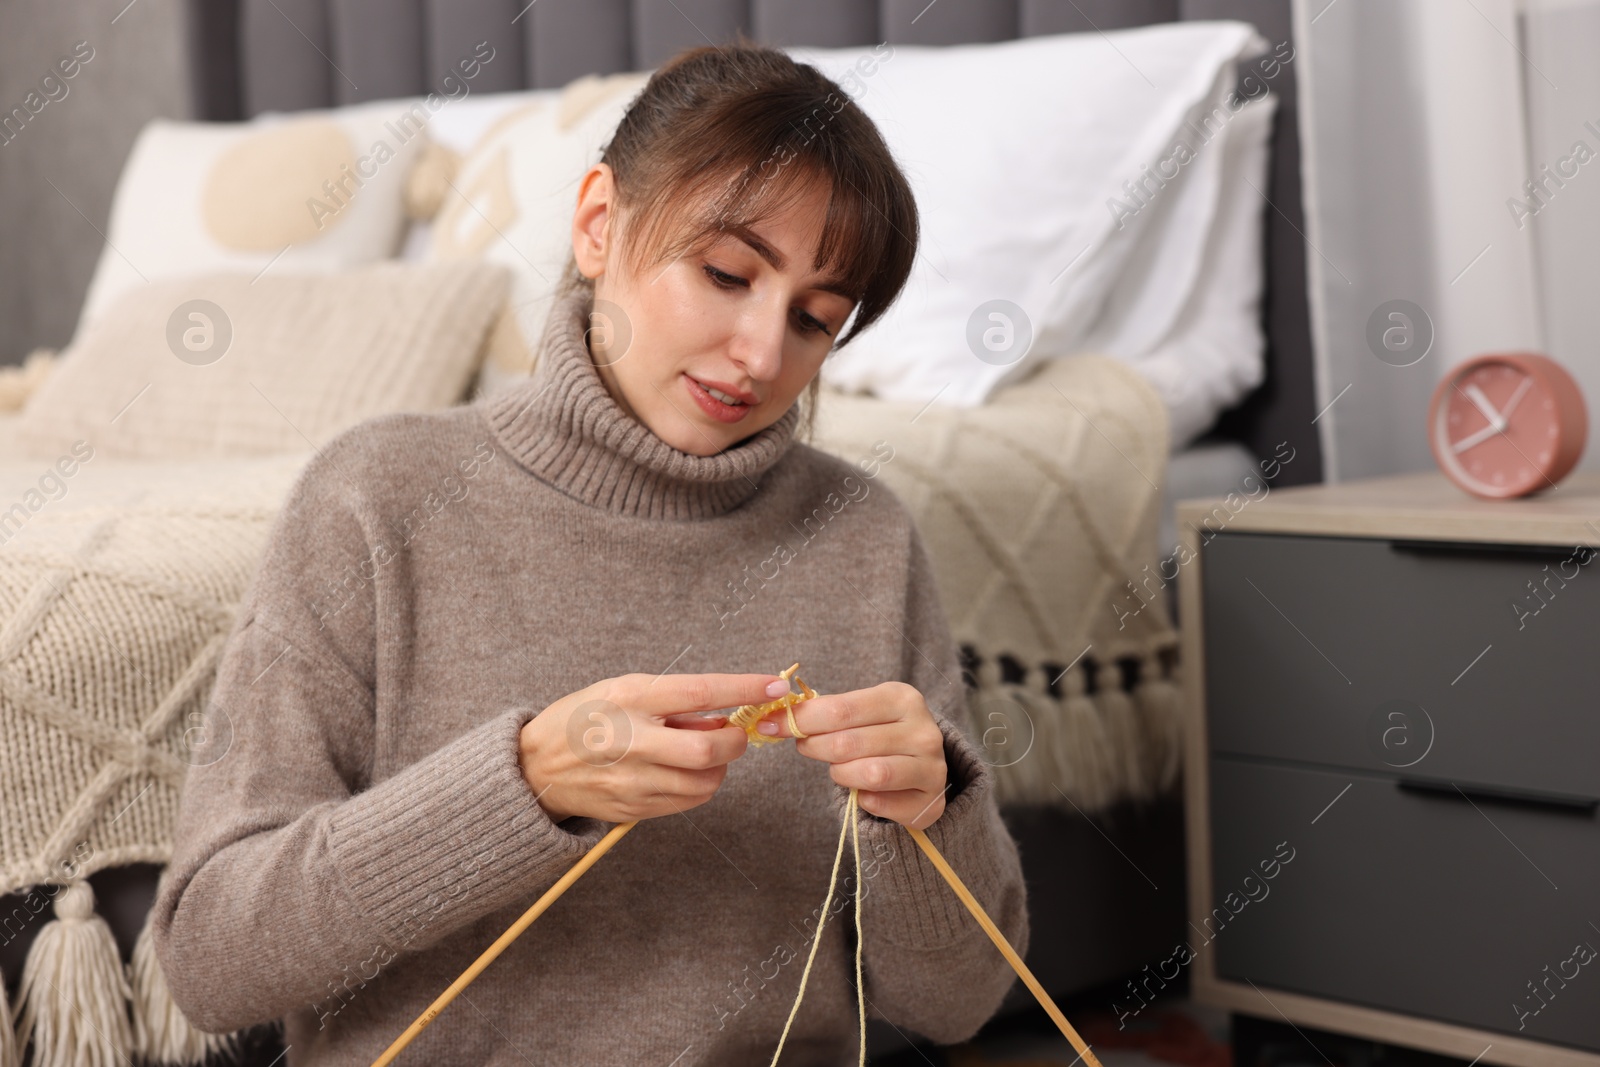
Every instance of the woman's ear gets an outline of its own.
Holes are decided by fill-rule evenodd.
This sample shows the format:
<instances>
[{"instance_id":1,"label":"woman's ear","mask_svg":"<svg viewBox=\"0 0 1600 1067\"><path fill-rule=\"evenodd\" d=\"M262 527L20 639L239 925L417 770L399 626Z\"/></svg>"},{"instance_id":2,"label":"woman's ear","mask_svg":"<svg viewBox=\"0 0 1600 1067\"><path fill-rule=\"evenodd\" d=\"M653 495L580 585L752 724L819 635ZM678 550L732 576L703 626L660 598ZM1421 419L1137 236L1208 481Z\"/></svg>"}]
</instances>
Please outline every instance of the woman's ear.
<instances>
[{"instance_id":1,"label":"woman's ear","mask_svg":"<svg viewBox=\"0 0 1600 1067\"><path fill-rule=\"evenodd\" d=\"M611 221L615 190L612 169L604 162L593 165L586 173L581 181L577 205L572 222L572 242L575 261L581 274L592 279L604 274L611 233Z\"/></svg>"}]
</instances>

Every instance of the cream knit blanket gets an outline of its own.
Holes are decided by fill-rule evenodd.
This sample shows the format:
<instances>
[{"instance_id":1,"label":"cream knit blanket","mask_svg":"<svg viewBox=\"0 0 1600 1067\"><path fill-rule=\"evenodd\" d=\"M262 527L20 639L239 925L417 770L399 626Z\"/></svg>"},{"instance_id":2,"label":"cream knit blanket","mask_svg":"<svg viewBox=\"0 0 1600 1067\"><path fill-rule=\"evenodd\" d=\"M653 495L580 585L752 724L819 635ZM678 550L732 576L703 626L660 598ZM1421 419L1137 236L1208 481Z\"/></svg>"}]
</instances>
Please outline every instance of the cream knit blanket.
<instances>
[{"instance_id":1,"label":"cream knit blanket","mask_svg":"<svg viewBox=\"0 0 1600 1067\"><path fill-rule=\"evenodd\" d=\"M819 402L815 445L846 458L870 455L880 439L894 449L879 475L908 505L929 548L946 614L976 683L971 709L995 772L1000 800L1098 809L1122 799L1149 799L1172 788L1181 761L1177 637L1162 600L1142 601L1129 584L1157 555L1157 531L1168 452L1168 414L1157 392L1139 373L1115 359L1088 355L1044 362L1032 377L997 391L982 407L967 409L913 406L825 390Z\"/></svg>"},{"instance_id":2,"label":"cream knit blanket","mask_svg":"<svg viewBox=\"0 0 1600 1067\"><path fill-rule=\"evenodd\" d=\"M84 878L100 869L140 861L163 863L169 859L180 788L191 759L226 749L198 743L228 726L203 714L226 638L281 501L310 452L262 459L156 463L98 458L82 441L61 457L0 462L0 737L0 893L42 885L8 916L0 916L8 939L37 926L21 979L17 1034L0 986L0 1067L15 1067L28 1043L34 1067L112 1067L136 1056L151 1062L198 1063L231 1040L194 1030L170 999L145 927L126 969Z\"/></svg>"},{"instance_id":3,"label":"cream knit blanket","mask_svg":"<svg viewBox=\"0 0 1600 1067\"><path fill-rule=\"evenodd\" d=\"M137 861L165 863L188 753L206 726L202 716L225 640L280 503L310 452L260 459L160 463L71 456L65 465L46 458L0 462L0 737L0 893Z\"/></svg>"}]
</instances>

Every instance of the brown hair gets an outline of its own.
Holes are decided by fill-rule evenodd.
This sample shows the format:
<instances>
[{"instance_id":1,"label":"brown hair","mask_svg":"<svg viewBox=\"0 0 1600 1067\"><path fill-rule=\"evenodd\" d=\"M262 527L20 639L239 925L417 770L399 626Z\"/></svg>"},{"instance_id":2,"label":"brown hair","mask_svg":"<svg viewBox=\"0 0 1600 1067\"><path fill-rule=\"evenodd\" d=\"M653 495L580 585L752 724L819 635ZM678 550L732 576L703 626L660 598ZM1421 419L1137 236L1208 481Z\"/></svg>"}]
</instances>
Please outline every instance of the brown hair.
<instances>
[{"instance_id":1,"label":"brown hair","mask_svg":"<svg viewBox=\"0 0 1600 1067\"><path fill-rule=\"evenodd\" d=\"M919 226L914 194L874 124L837 83L782 52L741 40L729 46L686 49L656 70L625 113L600 159L612 168L618 206L630 223L618 237L621 256L636 267L705 250L722 234L753 226L787 208L817 180L828 189L828 205L814 269L835 274L858 302L849 328L834 344L839 348L882 316L904 287L916 254ZM811 435L820 374L807 391L802 436ZM570 258L561 288L594 287Z\"/></svg>"}]
</instances>

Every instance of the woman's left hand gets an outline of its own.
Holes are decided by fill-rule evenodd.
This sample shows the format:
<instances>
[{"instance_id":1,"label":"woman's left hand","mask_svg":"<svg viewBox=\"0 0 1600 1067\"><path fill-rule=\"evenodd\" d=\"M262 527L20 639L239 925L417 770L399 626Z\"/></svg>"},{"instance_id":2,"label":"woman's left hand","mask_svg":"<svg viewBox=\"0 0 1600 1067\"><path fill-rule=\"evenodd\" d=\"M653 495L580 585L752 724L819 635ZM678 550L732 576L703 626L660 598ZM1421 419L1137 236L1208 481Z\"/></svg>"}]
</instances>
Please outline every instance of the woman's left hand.
<instances>
[{"instance_id":1,"label":"woman's left hand","mask_svg":"<svg viewBox=\"0 0 1600 1067\"><path fill-rule=\"evenodd\" d=\"M868 813L922 830L936 821L944 811L947 774L943 735L919 690L905 682L889 681L870 688L820 696L792 705L796 726L803 736L794 742L800 754L829 763L832 780L844 788L858 788L858 805ZM790 737L786 713L780 710L765 717L757 729L767 736Z\"/></svg>"}]
</instances>

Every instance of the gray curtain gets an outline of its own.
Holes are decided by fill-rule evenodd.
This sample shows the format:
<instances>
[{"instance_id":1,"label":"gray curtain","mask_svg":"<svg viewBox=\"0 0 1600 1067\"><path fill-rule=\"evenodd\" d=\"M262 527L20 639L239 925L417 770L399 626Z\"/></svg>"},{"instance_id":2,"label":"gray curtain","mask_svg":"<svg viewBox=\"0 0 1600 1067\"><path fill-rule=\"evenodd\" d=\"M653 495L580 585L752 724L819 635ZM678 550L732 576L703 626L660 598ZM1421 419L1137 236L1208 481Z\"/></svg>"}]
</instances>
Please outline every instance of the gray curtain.
<instances>
[{"instance_id":1,"label":"gray curtain","mask_svg":"<svg viewBox=\"0 0 1600 1067\"><path fill-rule=\"evenodd\" d=\"M1446 369L1478 352L1544 347L1531 227L1516 227L1504 203L1527 179L1527 128L1516 0L1294 0L1299 69L1309 269L1318 382L1317 417L1329 482L1435 468L1424 431L1429 398ZM1595 112L1594 95L1583 105Z\"/></svg>"},{"instance_id":2,"label":"gray curtain","mask_svg":"<svg viewBox=\"0 0 1600 1067\"><path fill-rule=\"evenodd\" d=\"M1528 154L1530 175L1540 183L1541 203L1522 195L1506 208L1507 218L1519 218L1534 238L1547 353L1561 362L1575 375L1590 405L1591 438L1600 430L1600 353L1595 340L1600 336L1600 142L1600 0L1530 0L1524 11L1523 48L1527 61L1524 77L1528 110ZM1600 468L1600 448L1589 447L1579 467Z\"/></svg>"}]
</instances>

